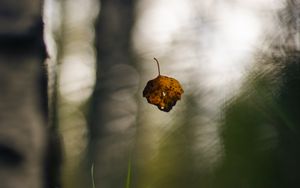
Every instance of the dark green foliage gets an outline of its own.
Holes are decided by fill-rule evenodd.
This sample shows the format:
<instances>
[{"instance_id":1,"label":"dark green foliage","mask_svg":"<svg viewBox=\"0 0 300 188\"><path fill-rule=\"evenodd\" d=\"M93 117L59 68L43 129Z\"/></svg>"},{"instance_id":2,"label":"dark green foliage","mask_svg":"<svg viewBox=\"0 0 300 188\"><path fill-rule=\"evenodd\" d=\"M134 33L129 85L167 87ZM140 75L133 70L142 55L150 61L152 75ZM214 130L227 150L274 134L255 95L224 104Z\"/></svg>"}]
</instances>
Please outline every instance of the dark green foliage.
<instances>
[{"instance_id":1,"label":"dark green foliage","mask_svg":"<svg viewBox=\"0 0 300 188\"><path fill-rule=\"evenodd\" d=\"M225 118L223 124L221 136L223 140L224 150L224 158L216 176L216 187L254 187L259 188L292 187L296 187L300 186L298 170L300 166L299 144L299 134L300 122L299 115L300 75L299 62L300 56L296 55L280 58L279 62L285 66L279 72L282 76L278 78L274 75L261 73L253 79L240 96L234 99L226 108L224 114ZM273 84L276 79L277 83Z\"/></svg>"}]
</instances>

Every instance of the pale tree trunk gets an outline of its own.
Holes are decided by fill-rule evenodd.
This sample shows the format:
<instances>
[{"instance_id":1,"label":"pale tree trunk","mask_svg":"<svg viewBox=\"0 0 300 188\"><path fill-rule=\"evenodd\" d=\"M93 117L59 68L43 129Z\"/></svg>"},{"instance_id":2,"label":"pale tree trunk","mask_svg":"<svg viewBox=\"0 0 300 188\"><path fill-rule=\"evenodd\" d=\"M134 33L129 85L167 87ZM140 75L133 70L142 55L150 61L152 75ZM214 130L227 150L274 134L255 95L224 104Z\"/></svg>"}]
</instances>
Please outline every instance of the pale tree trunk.
<instances>
[{"instance_id":1,"label":"pale tree trunk","mask_svg":"<svg viewBox=\"0 0 300 188\"><path fill-rule=\"evenodd\" d=\"M53 181L48 181L50 176L51 166L46 159L46 152L49 146L49 139L47 129L47 84L45 74L45 68L43 64L46 56L46 52L43 40L42 6L43 2L40 0L1 0L0 3L0 188L30 188L53 187Z\"/></svg>"}]
</instances>

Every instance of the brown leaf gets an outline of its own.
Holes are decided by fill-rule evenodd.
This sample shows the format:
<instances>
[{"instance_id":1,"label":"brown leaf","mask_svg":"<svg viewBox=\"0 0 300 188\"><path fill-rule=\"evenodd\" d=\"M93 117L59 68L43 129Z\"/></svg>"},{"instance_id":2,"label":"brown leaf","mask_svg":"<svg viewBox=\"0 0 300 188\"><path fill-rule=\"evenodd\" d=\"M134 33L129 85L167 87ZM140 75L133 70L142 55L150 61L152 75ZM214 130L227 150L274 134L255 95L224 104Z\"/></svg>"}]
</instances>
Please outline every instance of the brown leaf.
<instances>
[{"instance_id":1,"label":"brown leaf","mask_svg":"<svg viewBox=\"0 0 300 188\"><path fill-rule=\"evenodd\" d=\"M147 98L148 103L155 105L161 110L167 112L169 112L176 103L177 101L181 99L181 94L184 92L179 82L175 79L170 77L160 75L154 79L149 81L143 91L143 97Z\"/></svg>"}]
</instances>

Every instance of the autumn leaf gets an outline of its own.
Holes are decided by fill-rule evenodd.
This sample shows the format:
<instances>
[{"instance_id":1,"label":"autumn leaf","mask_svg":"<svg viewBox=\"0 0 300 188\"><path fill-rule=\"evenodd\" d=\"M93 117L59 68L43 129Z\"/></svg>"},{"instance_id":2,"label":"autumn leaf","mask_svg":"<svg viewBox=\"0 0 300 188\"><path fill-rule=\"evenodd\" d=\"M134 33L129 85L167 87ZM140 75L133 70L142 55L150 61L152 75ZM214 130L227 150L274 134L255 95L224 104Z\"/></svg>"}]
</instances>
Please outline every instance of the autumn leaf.
<instances>
[{"instance_id":1,"label":"autumn leaf","mask_svg":"<svg viewBox=\"0 0 300 188\"><path fill-rule=\"evenodd\" d=\"M169 77L161 75L160 74L159 61L155 58L153 59L157 62L158 70L159 75L154 79L149 81L143 91L143 97L147 98L148 103L155 105L161 110L167 112L169 112L176 103L177 101L181 99L181 96L184 92L180 84L176 79Z\"/></svg>"}]
</instances>

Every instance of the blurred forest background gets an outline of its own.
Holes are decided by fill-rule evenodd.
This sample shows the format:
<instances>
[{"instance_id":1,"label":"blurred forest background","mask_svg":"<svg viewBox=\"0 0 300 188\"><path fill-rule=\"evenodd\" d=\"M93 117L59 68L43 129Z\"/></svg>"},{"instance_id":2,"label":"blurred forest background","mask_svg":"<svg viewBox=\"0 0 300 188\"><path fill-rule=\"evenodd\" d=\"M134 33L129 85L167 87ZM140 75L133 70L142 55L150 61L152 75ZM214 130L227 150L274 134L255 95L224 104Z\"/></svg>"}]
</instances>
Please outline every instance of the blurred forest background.
<instances>
[{"instance_id":1,"label":"blurred forest background","mask_svg":"<svg viewBox=\"0 0 300 188\"><path fill-rule=\"evenodd\" d=\"M63 162L61 167L62 187L69 188L95 187L100 188L195 188L203 187L210 188L267 188L300 187L300 53L300 1L294 0L165 0L45 0L44 7L45 39L49 57L46 61L49 73L49 86L50 122L58 131L61 138ZM142 93L147 81L157 76L157 71L153 56L160 60L161 73L179 80L185 92L181 100L169 113L159 111L155 106L148 104Z\"/></svg>"}]
</instances>

